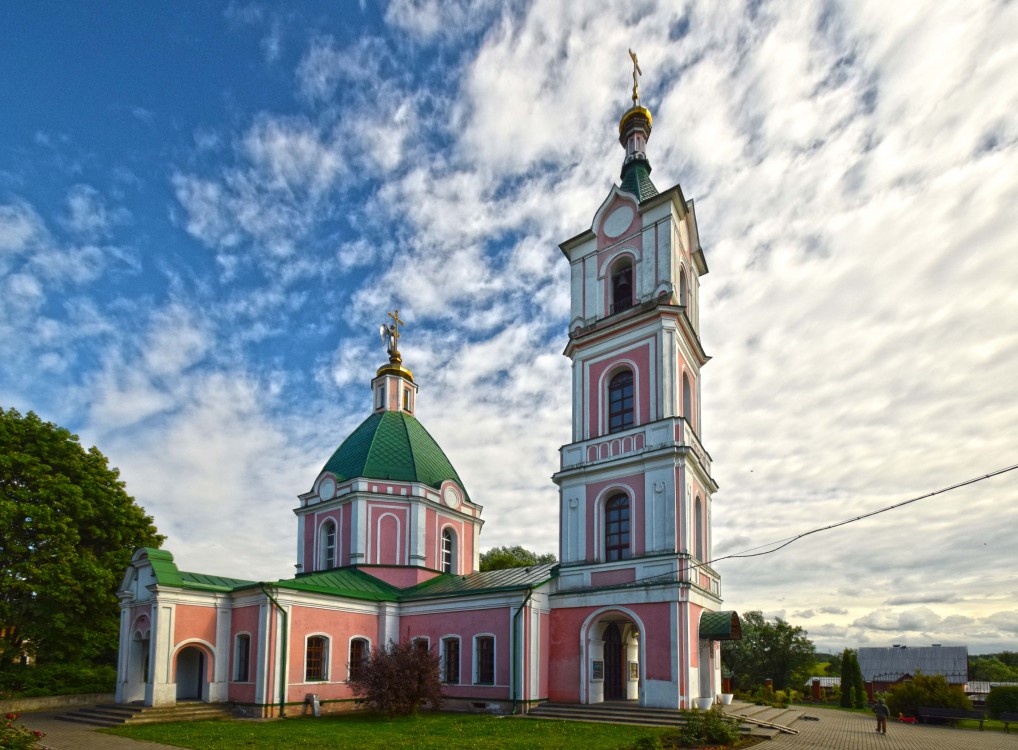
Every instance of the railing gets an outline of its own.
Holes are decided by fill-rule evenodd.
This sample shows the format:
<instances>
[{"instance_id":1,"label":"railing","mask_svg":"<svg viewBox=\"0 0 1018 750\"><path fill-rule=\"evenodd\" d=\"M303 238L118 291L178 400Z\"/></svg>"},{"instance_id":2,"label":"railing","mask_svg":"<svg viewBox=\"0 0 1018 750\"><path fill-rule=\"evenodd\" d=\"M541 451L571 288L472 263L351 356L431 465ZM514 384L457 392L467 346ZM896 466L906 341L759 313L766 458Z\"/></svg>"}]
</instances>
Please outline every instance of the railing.
<instances>
[{"instance_id":1,"label":"railing","mask_svg":"<svg viewBox=\"0 0 1018 750\"><path fill-rule=\"evenodd\" d=\"M623 311L629 309L634 305L633 301L631 298L622 300L612 303L609 307L609 315L613 315Z\"/></svg>"},{"instance_id":2,"label":"railing","mask_svg":"<svg viewBox=\"0 0 1018 750\"><path fill-rule=\"evenodd\" d=\"M709 474L711 467L711 459L702 446L698 438L682 417L672 417L631 428L625 431L600 436L561 447L561 468L565 469L584 464L588 464L669 444L688 446L697 457Z\"/></svg>"}]
</instances>

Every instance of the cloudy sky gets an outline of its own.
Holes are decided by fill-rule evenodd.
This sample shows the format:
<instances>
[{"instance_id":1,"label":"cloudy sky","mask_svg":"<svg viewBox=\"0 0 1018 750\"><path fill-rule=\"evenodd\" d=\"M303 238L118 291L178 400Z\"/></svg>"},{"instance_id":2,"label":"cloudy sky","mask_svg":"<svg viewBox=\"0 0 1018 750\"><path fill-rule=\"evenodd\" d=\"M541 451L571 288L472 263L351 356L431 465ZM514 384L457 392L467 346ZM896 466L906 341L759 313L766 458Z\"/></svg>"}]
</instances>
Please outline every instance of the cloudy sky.
<instances>
[{"instance_id":1,"label":"cloudy sky","mask_svg":"<svg viewBox=\"0 0 1018 750\"><path fill-rule=\"evenodd\" d=\"M409 323L401 348L421 387L419 413L486 512L482 546L517 544L557 552L556 451L569 439L568 274L558 243L586 229L622 165L616 122L629 103L629 46L637 50L644 74L641 91L655 123L648 150L659 190L678 183L696 205L709 271L702 284L702 337L713 359L703 372L703 441L715 460L714 557L740 553L1018 463L1018 2L509 2L414 0L269 4L67 3L58 10L25 1L0 3L0 403L66 426L103 451L156 522L181 568L264 580L290 575L295 557L294 507L332 451L369 411L368 379L384 359L376 328L394 306ZM806 628L818 646L965 644L974 652L1018 648L1017 471L796 542L772 555L717 561L727 606L781 616Z\"/></svg>"}]
</instances>

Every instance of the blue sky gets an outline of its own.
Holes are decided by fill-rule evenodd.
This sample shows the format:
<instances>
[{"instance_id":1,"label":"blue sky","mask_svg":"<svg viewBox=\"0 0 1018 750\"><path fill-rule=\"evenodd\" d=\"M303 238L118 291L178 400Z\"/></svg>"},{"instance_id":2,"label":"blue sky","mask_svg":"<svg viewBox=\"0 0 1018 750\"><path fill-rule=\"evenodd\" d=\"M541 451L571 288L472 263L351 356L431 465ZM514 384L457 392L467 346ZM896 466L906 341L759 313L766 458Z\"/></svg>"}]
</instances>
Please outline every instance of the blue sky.
<instances>
[{"instance_id":1,"label":"blue sky","mask_svg":"<svg viewBox=\"0 0 1018 750\"><path fill-rule=\"evenodd\" d=\"M401 348L421 387L419 414L486 511L482 546L521 543L545 552L557 549L556 450L569 439L569 366L562 354L568 310L567 266L556 244L586 229L622 165L615 127L629 100L629 46L641 56L643 99L656 118L648 150L659 189L678 182L695 202L708 265L700 303L704 345L713 358L704 371L703 437L721 486L713 510L715 556L737 552L1017 463L1018 237L1018 5L981 2L919 4L730 2L509 3L399 0L389 3L29 4L0 4L0 402L67 426L106 453L163 533L182 568L264 579L291 575L295 541L292 507L335 447L368 413L368 379L384 358L376 328L393 306L410 322ZM773 556L718 562L727 604L803 624L820 646L957 643L982 651L1018 646L1018 584L1012 542L1018 487L1018 471L794 544Z\"/></svg>"}]
</instances>

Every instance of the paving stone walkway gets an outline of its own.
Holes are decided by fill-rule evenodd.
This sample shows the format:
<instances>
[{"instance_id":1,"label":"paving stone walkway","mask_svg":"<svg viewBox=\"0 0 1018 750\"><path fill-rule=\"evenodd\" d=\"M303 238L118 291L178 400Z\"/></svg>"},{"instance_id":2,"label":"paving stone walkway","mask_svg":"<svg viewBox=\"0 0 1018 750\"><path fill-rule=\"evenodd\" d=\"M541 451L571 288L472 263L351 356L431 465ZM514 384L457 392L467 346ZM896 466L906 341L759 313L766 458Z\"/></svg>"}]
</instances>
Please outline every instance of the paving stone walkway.
<instances>
[{"instance_id":1,"label":"paving stone walkway","mask_svg":"<svg viewBox=\"0 0 1018 750\"><path fill-rule=\"evenodd\" d=\"M947 726L911 724L889 721L886 735L877 734L875 718L859 714L833 710L804 708L803 715L817 717L820 721L797 720L791 726L800 732L796 735L781 735L759 746L763 750L1018 750L1018 733L1005 734L1001 732L955 729Z\"/></svg>"},{"instance_id":2,"label":"paving stone walkway","mask_svg":"<svg viewBox=\"0 0 1018 750\"><path fill-rule=\"evenodd\" d=\"M115 736L96 731L95 727L63 721L55 717L67 711L49 711L33 713L22 713L15 723L23 725L30 729L43 731L47 735L41 740L42 744L55 750L173 750L171 746Z\"/></svg>"}]
</instances>

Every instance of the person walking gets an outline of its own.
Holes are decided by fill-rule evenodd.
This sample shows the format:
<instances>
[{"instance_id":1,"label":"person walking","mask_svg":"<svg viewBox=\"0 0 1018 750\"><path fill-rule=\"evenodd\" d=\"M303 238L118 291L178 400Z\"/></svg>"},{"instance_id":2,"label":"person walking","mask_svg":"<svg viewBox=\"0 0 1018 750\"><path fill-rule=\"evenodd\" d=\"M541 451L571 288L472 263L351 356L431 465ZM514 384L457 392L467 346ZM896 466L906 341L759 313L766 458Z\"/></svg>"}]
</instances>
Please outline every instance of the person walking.
<instances>
[{"instance_id":1,"label":"person walking","mask_svg":"<svg viewBox=\"0 0 1018 750\"><path fill-rule=\"evenodd\" d=\"M882 698L878 698L877 703L874 705L873 710L876 716L877 725L876 732L886 735L887 721L889 714L889 710Z\"/></svg>"}]
</instances>

